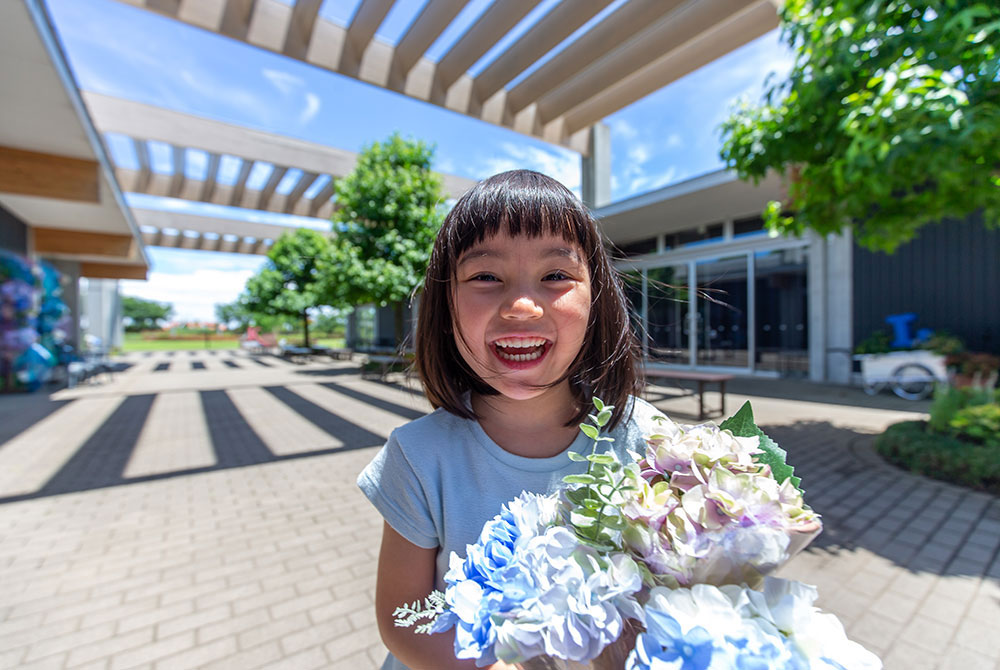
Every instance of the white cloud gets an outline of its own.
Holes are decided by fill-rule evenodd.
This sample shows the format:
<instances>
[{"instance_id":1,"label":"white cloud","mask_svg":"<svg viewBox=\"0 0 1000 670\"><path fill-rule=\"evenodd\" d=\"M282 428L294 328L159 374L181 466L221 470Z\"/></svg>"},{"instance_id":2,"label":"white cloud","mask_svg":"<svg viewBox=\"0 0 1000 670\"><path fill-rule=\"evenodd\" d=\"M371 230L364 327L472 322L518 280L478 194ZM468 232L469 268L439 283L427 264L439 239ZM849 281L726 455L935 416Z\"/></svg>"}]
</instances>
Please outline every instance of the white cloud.
<instances>
[{"instance_id":1,"label":"white cloud","mask_svg":"<svg viewBox=\"0 0 1000 670\"><path fill-rule=\"evenodd\" d=\"M636 143L628 147L627 155L632 164L637 165L641 165L647 162L651 156L650 148L646 145L641 143Z\"/></svg>"},{"instance_id":2,"label":"white cloud","mask_svg":"<svg viewBox=\"0 0 1000 670\"><path fill-rule=\"evenodd\" d=\"M670 149L675 148L679 148L683 146L684 142L680 135L676 133L671 133L668 137L665 144L666 148Z\"/></svg>"},{"instance_id":3,"label":"white cloud","mask_svg":"<svg viewBox=\"0 0 1000 670\"><path fill-rule=\"evenodd\" d=\"M638 135L638 131L634 126L624 119L617 118L611 120L609 125L613 134L620 136L620 138L627 140L636 138Z\"/></svg>"},{"instance_id":4,"label":"white cloud","mask_svg":"<svg viewBox=\"0 0 1000 670\"><path fill-rule=\"evenodd\" d=\"M627 191L624 195L627 197L638 193L652 191L672 183L677 175L677 170L675 166L670 166L664 172L657 174L642 174L631 179L628 186Z\"/></svg>"},{"instance_id":5,"label":"white cloud","mask_svg":"<svg viewBox=\"0 0 1000 670\"><path fill-rule=\"evenodd\" d=\"M248 270L235 270L199 269L191 273L181 274L174 274L152 271L147 281L121 280L121 294L173 304L174 309L174 318L181 321L215 321L214 305L218 303L229 303L236 299L253 272Z\"/></svg>"},{"instance_id":6,"label":"white cloud","mask_svg":"<svg viewBox=\"0 0 1000 670\"><path fill-rule=\"evenodd\" d=\"M556 179L579 197L581 192L580 158L575 152L555 148L549 149L527 144L517 144L513 142L504 142L499 146L503 153L495 154L482 162L481 179L507 170L520 169L529 169L537 171Z\"/></svg>"},{"instance_id":7,"label":"white cloud","mask_svg":"<svg viewBox=\"0 0 1000 670\"><path fill-rule=\"evenodd\" d=\"M319 97L312 93L306 93L306 105L299 117L299 123L304 125L313 119L318 113L321 107L321 102Z\"/></svg>"},{"instance_id":8,"label":"white cloud","mask_svg":"<svg viewBox=\"0 0 1000 670\"><path fill-rule=\"evenodd\" d=\"M295 90L304 86L304 81L300 78L287 72L267 68L263 68L261 72L264 77L277 89L282 93L286 95L290 94Z\"/></svg>"}]
</instances>

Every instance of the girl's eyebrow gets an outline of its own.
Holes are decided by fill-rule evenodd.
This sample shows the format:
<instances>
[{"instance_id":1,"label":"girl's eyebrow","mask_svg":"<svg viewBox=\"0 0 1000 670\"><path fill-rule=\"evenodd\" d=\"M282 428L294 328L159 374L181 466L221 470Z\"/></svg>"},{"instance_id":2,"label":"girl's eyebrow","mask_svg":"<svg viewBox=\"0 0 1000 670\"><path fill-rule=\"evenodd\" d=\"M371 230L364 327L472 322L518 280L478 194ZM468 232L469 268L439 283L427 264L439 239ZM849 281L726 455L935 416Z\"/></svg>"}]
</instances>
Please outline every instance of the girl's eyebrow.
<instances>
[{"instance_id":1,"label":"girl's eyebrow","mask_svg":"<svg viewBox=\"0 0 1000 670\"><path fill-rule=\"evenodd\" d=\"M481 258L503 258L507 255L502 251L490 248L481 248L468 251L462 255L458 262L458 268L468 261ZM546 259L554 257L561 258L566 258L576 262L583 262L578 253L573 248L569 247L558 246L547 248L539 254L539 258Z\"/></svg>"}]
</instances>

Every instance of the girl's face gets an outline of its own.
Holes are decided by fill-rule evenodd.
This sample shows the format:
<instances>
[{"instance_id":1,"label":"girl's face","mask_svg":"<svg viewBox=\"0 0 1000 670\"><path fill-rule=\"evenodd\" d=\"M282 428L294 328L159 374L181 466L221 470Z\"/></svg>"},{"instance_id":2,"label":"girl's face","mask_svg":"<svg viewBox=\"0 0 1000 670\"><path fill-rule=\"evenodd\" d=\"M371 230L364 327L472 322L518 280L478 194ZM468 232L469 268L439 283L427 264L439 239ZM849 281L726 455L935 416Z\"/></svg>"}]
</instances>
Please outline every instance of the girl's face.
<instances>
[{"instance_id":1,"label":"girl's face","mask_svg":"<svg viewBox=\"0 0 1000 670\"><path fill-rule=\"evenodd\" d=\"M580 248L558 236L550 235L534 238L503 234L487 239L463 253L458 260L454 293L456 345L464 360L480 378L506 397L515 400L531 399L548 391L545 385L553 383L566 372L582 347L591 308L591 289L589 268Z\"/></svg>"}]
</instances>

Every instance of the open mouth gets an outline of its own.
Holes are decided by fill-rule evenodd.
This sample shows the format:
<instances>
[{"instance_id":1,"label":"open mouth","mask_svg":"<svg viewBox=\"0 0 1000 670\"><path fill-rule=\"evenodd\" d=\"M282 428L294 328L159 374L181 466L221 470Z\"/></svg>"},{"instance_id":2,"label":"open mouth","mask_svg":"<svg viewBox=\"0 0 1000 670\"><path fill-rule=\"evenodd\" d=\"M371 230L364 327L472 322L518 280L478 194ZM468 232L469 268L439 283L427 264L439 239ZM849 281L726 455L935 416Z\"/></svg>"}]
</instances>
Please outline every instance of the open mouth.
<instances>
[{"instance_id":1,"label":"open mouth","mask_svg":"<svg viewBox=\"0 0 1000 670\"><path fill-rule=\"evenodd\" d=\"M536 360L542 357L550 345L549 341L544 338L536 337L517 337L515 338L501 338L492 343L493 350L501 360L511 362L528 362Z\"/></svg>"}]
</instances>

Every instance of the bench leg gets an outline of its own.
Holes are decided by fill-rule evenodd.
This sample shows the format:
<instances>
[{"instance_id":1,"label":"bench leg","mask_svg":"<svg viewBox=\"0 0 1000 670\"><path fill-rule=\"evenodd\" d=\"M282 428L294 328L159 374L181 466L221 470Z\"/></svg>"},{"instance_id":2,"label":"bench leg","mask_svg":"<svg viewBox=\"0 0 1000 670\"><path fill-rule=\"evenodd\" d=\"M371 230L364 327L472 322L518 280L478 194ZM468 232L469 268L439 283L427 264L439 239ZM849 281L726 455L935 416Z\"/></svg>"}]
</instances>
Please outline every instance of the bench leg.
<instances>
[{"instance_id":1,"label":"bench leg","mask_svg":"<svg viewBox=\"0 0 1000 670\"><path fill-rule=\"evenodd\" d=\"M705 418L704 403L704 381L700 380L698 382L699 408L698 420L700 421Z\"/></svg>"},{"instance_id":2,"label":"bench leg","mask_svg":"<svg viewBox=\"0 0 1000 670\"><path fill-rule=\"evenodd\" d=\"M726 416L725 408L726 386L726 381L722 380L720 383L720 406L721 416L724 417Z\"/></svg>"}]
</instances>

